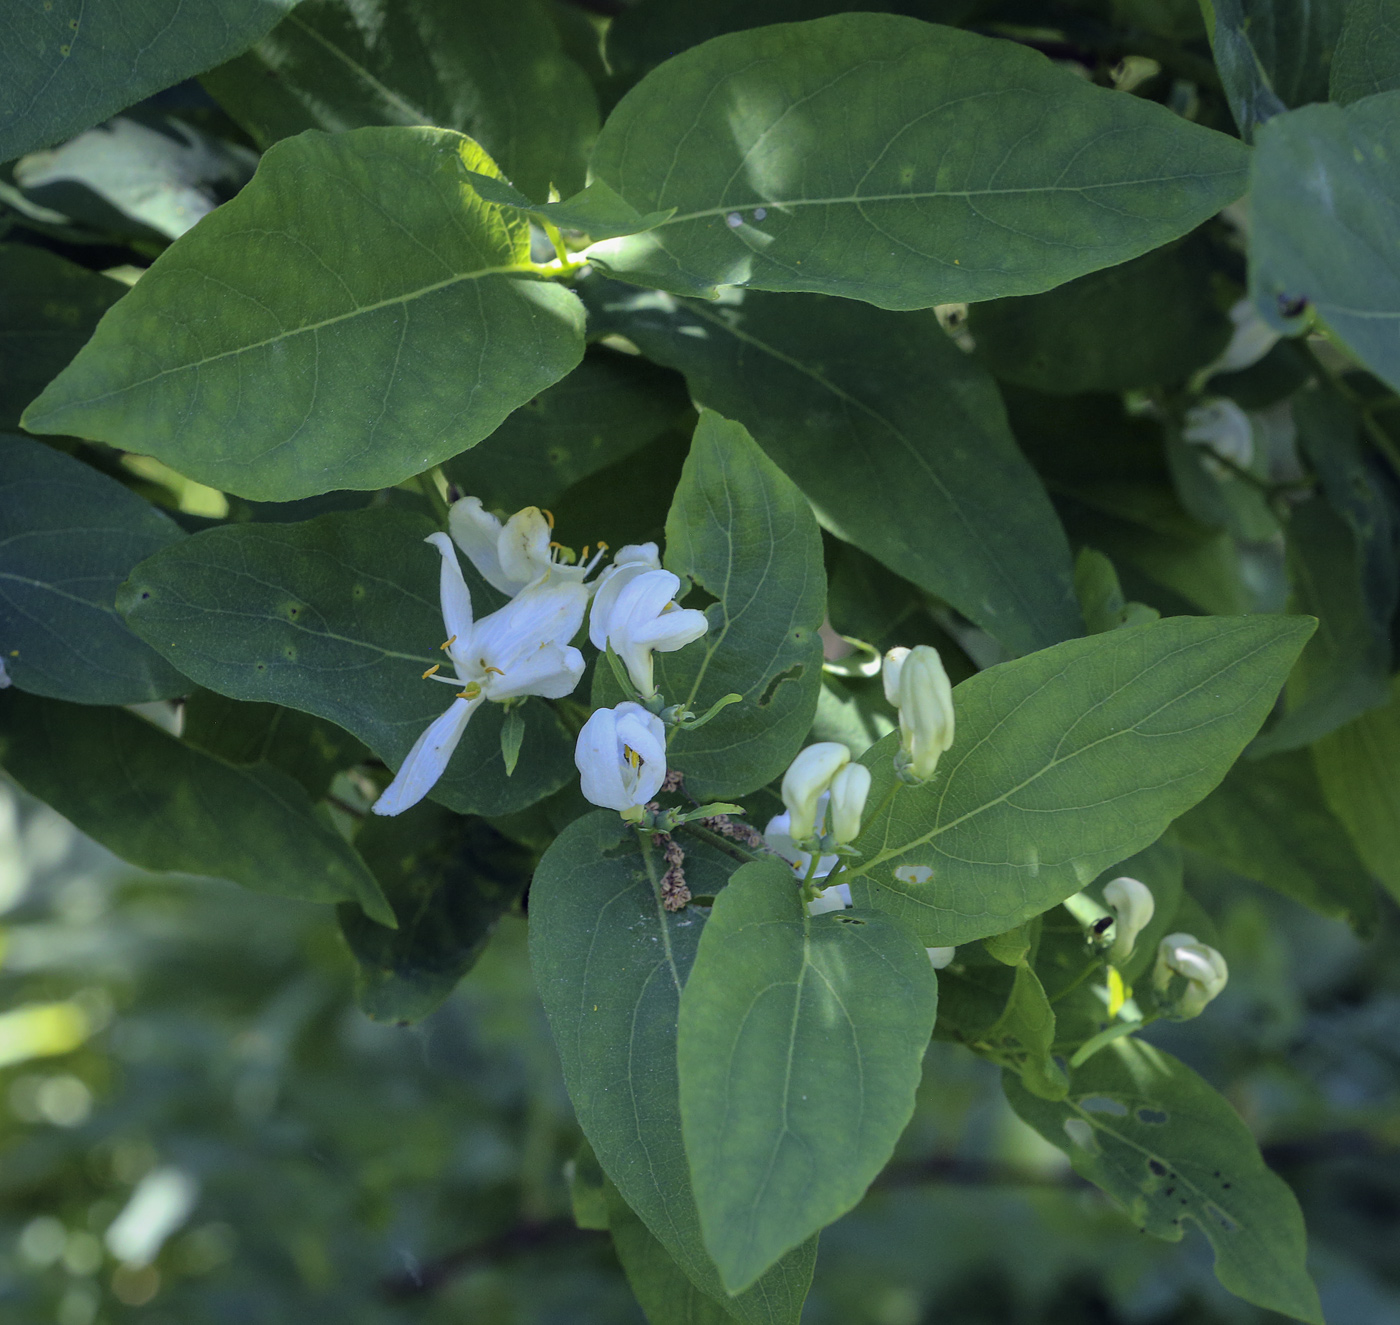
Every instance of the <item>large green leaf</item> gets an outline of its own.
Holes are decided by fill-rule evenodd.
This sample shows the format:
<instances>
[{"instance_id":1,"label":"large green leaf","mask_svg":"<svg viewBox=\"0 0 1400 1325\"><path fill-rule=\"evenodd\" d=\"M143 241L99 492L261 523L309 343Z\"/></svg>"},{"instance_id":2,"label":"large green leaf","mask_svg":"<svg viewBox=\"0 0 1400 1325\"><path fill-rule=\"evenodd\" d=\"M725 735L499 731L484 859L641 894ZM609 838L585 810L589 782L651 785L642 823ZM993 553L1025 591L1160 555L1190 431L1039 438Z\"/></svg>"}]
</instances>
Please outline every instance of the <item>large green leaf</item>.
<instances>
[{"instance_id":1,"label":"large green leaf","mask_svg":"<svg viewBox=\"0 0 1400 1325\"><path fill-rule=\"evenodd\" d=\"M173 521L115 480L54 449L24 437L0 435L0 658L11 680L22 689L51 697L92 704L125 704L173 696L189 689L189 682L127 628L114 607L118 588L136 563L184 537Z\"/></svg>"},{"instance_id":2,"label":"large green leaf","mask_svg":"<svg viewBox=\"0 0 1400 1325\"><path fill-rule=\"evenodd\" d=\"M264 765L241 769L186 745L149 722L122 709L81 706L11 692L0 697L0 762L15 779L121 858L144 869L227 878L254 890L323 902L353 900L383 924L392 925L395 918L372 874L330 823L316 815L306 791L288 775Z\"/></svg>"},{"instance_id":3,"label":"large green leaf","mask_svg":"<svg viewBox=\"0 0 1400 1325\"><path fill-rule=\"evenodd\" d=\"M1305 1268L1305 1236L1302 1214L1289 1187L1266 1167L1253 1137L1229 1103L1191 1070L1158 1049L1137 1040L1112 1044L1075 1071L1070 1098L1055 1103L1034 1096L1009 1074L1003 1080L1013 1109L1048 1141L1067 1152L1076 1171L1108 1193L1139 1228L1168 1241L1180 1241L1188 1220L1200 1228L1214 1249L1216 1275L1229 1291L1260 1306L1318 1325L1324 1321L1316 1292Z\"/></svg>"},{"instance_id":4,"label":"large green leaf","mask_svg":"<svg viewBox=\"0 0 1400 1325\"><path fill-rule=\"evenodd\" d=\"M139 566L122 590L121 607L133 629L200 684L235 699L278 704L327 719L357 736L387 763L396 768L423 729L451 703L451 689L419 680L425 668L442 661L443 626L438 595L439 554L422 540L433 529L429 520L391 508L326 515L300 524L233 525L207 530ZM573 773L570 743L553 711L533 698L522 709L528 727L519 764L507 779L500 755L501 705L485 703L474 715L447 771L430 795L459 813L505 814L531 804L563 786ZM472 593L478 616L500 603L499 597L475 580Z\"/></svg>"},{"instance_id":5,"label":"large green leaf","mask_svg":"<svg viewBox=\"0 0 1400 1325\"><path fill-rule=\"evenodd\" d=\"M104 312L125 293L127 286L67 261L43 249L25 245L0 245L0 343L6 368L0 379L0 429L16 426L25 408L84 345Z\"/></svg>"},{"instance_id":6,"label":"large green leaf","mask_svg":"<svg viewBox=\"0 0 1400 1325\"><path fill-rule=\"evenodd\" d=\"M871 812L857 844L863 854L852 868L852 897L895 914L930 946L952 945L1007 930L1080 890L1101 871L1153 842L1170 822L1213 788L1257 730L1314 624L1307 618L1258 617L1219 619L1171 618L1070 642L981 672L953 690L957 738L930 781L918 787L900 787L892 770L898 735L885 738L861 757L873 774Z\"/></svg>"},{"instance_id":7,"label":"large green leaf","mask_svg":"<svg viewBox=\"0 0 1400 1325\"><path fill-rule=\"evenodd\" d=\"M1266 884L1325 915L1345 917L1359 929L1368 930L1375 919L1376 897L1373 883L1341 823L1327 810L1311 756L1306 751L1293 751L1263 760L1241 760L1217 788L1177 822L1182 843L1223 863L1233 871Z\"/></svg>"},{"instance_id":8,"label":"large green leaf","mask_svg":"<svg viewBox=\"0 0 1400 1325\"><path fill-rule=\"evenodd\" d=\"M402 1025L422 1019L444 1001L482 953L501 915L515 903L529 879L530 855L477 818L459 816L431 802L424 802L393 818L370 817L356 836L355 847L383 889L398 922L397 930L388 929L349 905L338 908L341 930L357 962L357 1002L370 1018Z\"/></svg>"},{"instance_id":9,"label":"large green leaf","mask_svg":"<svg viewBox=\"0 0 1400 1325\"><path fill-rule=\"evenodd\" d=\"M678 1004L709 912L695 905L671 914L662 909L655 885L661 867L654 853L643 859L636 832L611 813L594 812L563 830L536 870L530 892L531 963L559 1053L567 1086L580 1124L598 1159L626 1201L691 1279L742 1321L755 1325L796 1325L815 1263L815 1238L789 1254L749 1290L731 1299L705 1251L682 1138L676 1062ZM684 838L687 878L695 895L716 894L724 886L731 862Z\"/></svg>"},{"instance_id":10,"label":"large green leaf","mask_svg":"<svg viewBox=\"0 0 1400 1325\"><path fill-rule=\"evenodd\" d=\"M739 421L814 504L822 523L913 582L944 599L1018 653L1080 634L1083 626L1073 599L1068 546L1044 492L1014 444L995 385L985 371L955 347L930 312L894 313L827 297L733 291L719 304L684 301L594 278L581 286L593 332L620 332L654 360L682 370L697 401Z\"/></svg>"},{"instance_id":11,"label":"large green leaf","mask_svg":"<svg viewBox=\"0 0 1400 1325\"><path fill-rule=\"evenodd\" d=\"M296 0L52 0L48 3L7 4L0 16L0 162L55 143L146 97L205 70L247 48L282 18Z\"/></svg>"},{"instance_id":12,"label":"large green leaf","mask_svg":"<svg viewBox=\"0 0 1400 1325\"><path fill-rule=\"evenodd\" d=\"M598 127L596 100L584 72L565 55L549 11L540 0L475 0L465 9L457 0L307 0L248 52L204 77L205 87L262 146L310 128L336 131L374 125L434 125L471 134L519 187L533 196L544 196L552 184L567 193L583 187L587 152Z\"/></svg>"},{"instance_id":13,"label":"large green leaf","mask_svg":"<svg viewBox=\"0 0 1400 1325\"><path fill-rule=\"evenodd\" d=\"M478 495L486 506L511 512L528 505L550 506L573 484L625 459L686 417L689 406L681 380L642 358L594 347L568 376L516 410L484 442L446 463L445 474L466 494ZM567 542L574 535L564 528L560 534Z\"/></svg>"},{"instance_id":14,"label":"large green leaf","mask_svg":"<svg viewBox=\"0 0 1400 1325\"><path fill-rule=\"evenodd\" d=\"M1230 339L1230 322L1215 304L1208 247L1199 242L1161 249L1128 263L1088 275L1043 294L975 304L969 311L969 328L979 357L1001 378L1038 390L1068 395L1089 391L1113 392L1183 381L1196 369L1213 360Z\"/></svg>"},{"instance_id":15,"label":"large green leaf","mask_svg":"<svg viewBox=\"0 0 1400 1325\"><path fill-rule=\"evenodd\" d=\"M753 791L781 774L811 727L821 681L820 627L825 611L825 581L819 532L805 498L749 437L743 426L703 410L666 523L665 567L690 579L717 599L706 610L710 628L702 638L675 653L655 655L656 686L668 701L701 713L730 692L743 697L697 731L673 731L668 744L668 763L685 775L687 792L699 800L732 798ZM614 702L618 691L607 667L596 670L594 702Z\"/></svg>"},{"instance_id":16,"label":"large green leaf","mask_svg":"<svg viewBox=\"0 0 1400 1325\"><path fill-rule=\"evenodd\" d=\"M617 276L687 294L705 294L725 285L834 294L901 309L1037 292L1092 270L1127 260L1182 234L1244 192L1245 150L1237 141L1188 123L1159 105L1094 87L1025 46L887 14L845 14L722 36L678 56L647 76L623 99L602 129L591 171L643 214L674 207L670 220L640 236L602 241L589 254Z\"/></svg>"},{"instance_id":17,"label":"large green leaf","mask_svg":"<svg viewBox=\"0 0 1400 1325\"><path fill-rule=\"evenodd\" d=\"M513 410L571 370L582 355L582 308L571 292L531 277L528 225L481 201L466 183L466 171L497 172L472 140L442 129L388 128L329 135L311 132L272 147L250 185L170 247L102 321L89 344L24 415L26 429L90 437L156 456L191 478L253 499L284 500L340 489L390 486L481 441Z\"/></svg>"},{"instance_id":18,"label":"large green leaf","mask_svg":"<svg viewBox=\"0 0 1400 1325\"><path fill-rule=\"evenodd\" d=\"M810 917L786 862L767 860L744 865L717 898L680 1001L678 1059L683 1135L705 1242L730 1292L746 1289L781 1256L854 1206L887 1161L910 1116L936 1014L937 982L926 953L907 933L879 913L841 911Z\"/></svg>"},{"instance_id":19,"label":"large green leaf","mask_svg":"<svg viewBox=\"0 0 1400 1325\"><path fill-rule=\"evenodd\" d=\"M1261 131L1252 172L1250 293L1264 318L1282 332L1297 332L1311 312L1378 376L1400 391L1400 249L1395 242L1395 218L1400 209L1400 180L1393 165L1400 156L1400 89L1367 97L1348 106L1311 106L1276 117Z\"/></svg>"},{"instance_id":20,"label":"large green leaf","mask_svg":"<svg viewBox=\"0 0 1400 1325\"><path fill-rule=\"evenodd\" d=\"M1321 739L1312 747L1319 778L1327 804L1348 830L1362 860L1396 898L1400 898L1400 677L1391 681L1389 704L1372 710Z\"/></svg>"},{"instance_id":21,"label":"large green leaf","mask_svg":"<svg viewBox=\"0 0 1400 1325\"><path fill-rule=\"evenodd\" d=\"M1341 33L1334 54L1330 72L1330 100L1345 104L1379 92L1400 88L1400 3L1395 0L1349 0Z\"/></svg>"}]
</instances>

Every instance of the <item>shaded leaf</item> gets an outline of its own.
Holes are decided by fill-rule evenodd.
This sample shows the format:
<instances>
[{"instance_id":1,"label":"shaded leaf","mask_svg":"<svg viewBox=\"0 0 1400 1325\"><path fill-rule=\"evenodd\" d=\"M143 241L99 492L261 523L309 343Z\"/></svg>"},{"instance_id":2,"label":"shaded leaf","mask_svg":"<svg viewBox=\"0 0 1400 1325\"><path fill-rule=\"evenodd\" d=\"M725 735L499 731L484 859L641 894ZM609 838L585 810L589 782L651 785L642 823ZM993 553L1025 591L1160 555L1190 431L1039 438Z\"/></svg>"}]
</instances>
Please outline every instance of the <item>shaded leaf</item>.
<instances>
[{"instance_id":1,"label":"shaded leaf","mask_svg":"<svg viewBox=\"0 0 1400 1325\"><path fill-rule=\"evenodd\" d=\"M1063 1069L1051 1058L1051 1050L1056 1038L1056 1015L1034 970L1024 963L1016 967L1013 984L1005 1009L997 1021L985 1034L984 1038L1019 1065L1022 1085L1031 1093L1043 1099L1056 1100L1063 1099L1069 1087Z\"/></svg>"},{"instance_id":2,"label":"shaded leaf","mask_svg":"<svg viewBox=\"0 0 1400 1325\"><path fill-rule=\"evenodd\" d=\"M1330 100L1346 104L1376 93L1400 88L1400 4L1395 0L1349 0L1330 70Z\"/></svg>"}]
</instances>

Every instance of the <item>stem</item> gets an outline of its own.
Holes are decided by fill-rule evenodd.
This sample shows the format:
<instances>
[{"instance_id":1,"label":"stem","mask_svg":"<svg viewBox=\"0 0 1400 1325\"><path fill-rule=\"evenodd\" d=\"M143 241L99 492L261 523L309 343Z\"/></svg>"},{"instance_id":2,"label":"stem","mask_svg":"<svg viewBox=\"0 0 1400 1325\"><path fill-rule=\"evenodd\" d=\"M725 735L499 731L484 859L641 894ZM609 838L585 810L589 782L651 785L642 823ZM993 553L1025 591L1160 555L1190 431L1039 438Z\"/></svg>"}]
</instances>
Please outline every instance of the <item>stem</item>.
<instances>
[{"instance_id":1,"label":"stem","mask_svg":"<svg viewBox=\"0 0 1400 1325\"><path fill-rule=\"evenodd\" d=\"M1052 1005L1064 998L1081 984L1095 971L1102 965L1102 960L1097 958L1092 961L1067 985L1053 997L1049 998L1048 1002Z\"/></svg>"},{"instance_id":2,"label":"stem","mask_svg":"<svg viewBox=\"0 0 1400 1325\"><path fill-rule=\"evenodd\" d=\"M449 508L437 485L435 477L436 466L434 470L424 471L416 476L419 487L423 492L438 519L446 526L448 522Z\"/></svg>"},{"instance_id":3,"label":"stem","mask_svg":"<svg viewBox=\"0 0 1400 1325\"><path fill-rule=\"evenodd\" d=\"M764 859L763 855L751 851L736 842L696 823L687 822L679 825L679 829L696 836L700 840L738 861L746 863Z\"/></svg>"}]
</instances>

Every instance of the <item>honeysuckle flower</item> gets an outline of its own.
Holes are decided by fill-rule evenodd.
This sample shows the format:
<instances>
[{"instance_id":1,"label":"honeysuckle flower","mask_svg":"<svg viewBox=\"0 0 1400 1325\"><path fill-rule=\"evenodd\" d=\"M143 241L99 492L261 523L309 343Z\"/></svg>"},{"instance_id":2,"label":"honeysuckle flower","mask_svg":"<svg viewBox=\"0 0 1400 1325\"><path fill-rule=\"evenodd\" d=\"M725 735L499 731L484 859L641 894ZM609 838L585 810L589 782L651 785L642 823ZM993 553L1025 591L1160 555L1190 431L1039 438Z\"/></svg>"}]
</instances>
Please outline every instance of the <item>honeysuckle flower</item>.
<instances>
[{"instance_id":1,"label":"honeysuckle flower","mask_svg":"<svg viewBox=\"0 0 1400 1325\"><path fill-rule=\"evenodd\" d=\"M1241 468L1248 468L1254 459L1253 427L1246 412L1233 400L1222 397L1206 401L1186 411L1181 435L1185 441L1208 449L1216 456Z\"/></svg>"},{"instance_id":2,"label":"honeysuckle flower","mask_svg":"<svg viewBox=\"0 0 1400 1325\"><path fill-rule=\"evenodd\" d=\"M901 739L902 771L922 782L933 775L940 757L953 743L955 728L951 686L937 649L921 644L912 649L896 648L886 653L882 672L885 694L888 701L898 708Z\"/></svg>"},{"instance_id":3,"label":"honeysuckle flower","mask_svg":"<svg viewBox=\"0 0 1400 1325\"><path fill-rule=\"evenodd\" d=\"M438 675L441 665L431 667L424 677L461 686L451 706L420 735L389 786L371 808L379 815L397 815L420 801L443 773L475 710L487 700L502 702L531 694L560 699L574 690L585 667L581 653L567 643L581 628L589 591L581 583L550 580L529 588L497 611L475 621L470 597L451 538L440 532L426 538L441 553L440 596L445 627L449 637L443 647L455 671L452 677Z\"/></svg>"},{"instance_id":4,"label":"honeysuckle flower","mask_svg":"<svg viewBox=\"0 0 1400 1325\"><path fill-rule=\"evenodd\" d=\"M1104 902L1115 916L1114 936L1108 955L1109 961L1119 966L1131 956L1137 937L1152 919L1155 909L1154 895L1142 882L1127 876L1121 876L1106 884L1103 891Z\"/></svg>"},{"instance_id":5,"label":"honeysuckle flower","mask_svg":"<svg viewBox=\"0 0 1400 1325\"><path fill-rule=\"evenodd\" d=\"M536 506L526 507L512 515L504 524L492 513L485 510L479 498L466 496L453 503L449 511L449 529L453 540L484 579L496 589L513 597L548 577L555 582L581 584L606 551L601 543L594 557L572 564L561 558L562 548L552 540L552 517Z\"/></svg>"},{"instance_id":6,"label":"honeysuckle flower","mask_svg":"<svg viewBox=\"0 0 1400 1325\"><path fill-rule=\"evenodd\" d=\"M830 789L834 778L851 760L849 748L838 742L819 742L805 748L794 758L784 776L781 786L781 798L790 818L788 831L795 842L802 843L817 836L818 802Z\"/></svg>"},{"instance_id":7,"label":"honeysuckle flower","mask_svg":"<svg viewBox=\"0 0 1400 1325\"><path fill-rule=\"evenodd\" d=\"M863 765L853 762L843 766L831 781L827 817L827 830L839 846L854 841L860 832L862 815L871 784L871 772Z\"/></svg>"},{"instance_id":8,"label":"honeysuckle flower","mask_svg":"<svg viewBox=\"0 0 1400 1325\"><path fill-rule=\"evenodd\" d=\"M614 555L612 563L601 571L595 583L595 589L589 624L590 640L600 651L605 647L608 618L621 591L639 575L648 571L661 569L658 546L654 541L638 545L624 545Z\"/></svg>"},{"instance_id":9,"label":"honeysuckle flower","mask_svg":"<svg viewBox=\"0 0 1400 1325\"><path fill-rule=\"evenodd\" d=\"M666 776L666 735L663 721L635 702L627 701L611 709L597 709L580 730L574 758L580 773L582 795L593 804L623 812L648 804L658 793Z\"/></svg>"},{"instance_id":10,"label":"honeysuckle flower","mask_svg":"<svg viewBox=\"0 0 1400 1325\"><path fill-rule=\"evenodd\" d=\"M670 571L649 569L631 577L612 601L607 611L600 617L596 610L591 622L590 635L597 629L622 662L639 694L646 700L656 694L653 670L653 650L674 651L699 638L708 628L708 621L702 611L680 608L674 599L680 585L680 579Z\"/></svg>"},{"instance_id":11,"label":"honeysuckle flower","mask_svg":"<svg viewBox=\"0 0 1400 1325\"><path fill-rule=\"evenodd\" d=\"M786 811L769 819L763 834L764 842L771 851L790 863L799 877L805 878L813 860L812 853L801 850L791 832L791 815ZM837 909L837 905L846 906L851 904L849 889L846 884L838 884L818 895L818 899L831 894L828 903L820 907L819 911ZM835 868L840 859L838 854L821 855L813 875L814 880L824 878ZM818 801L817 814L819 825L829 799L825 794Z\"/></svg>"},{"instance_id":12,"label":"honeysuckle flower","mask_svg":"<svg viewBox=\"0 0 1400 1325\"><path fill-rule=\"evenodd\" d=\"M935 970L943 970L951 963L956 952L956 946L948 946L946 947L928 947L926 951L930 961Z\"/></svg>"},{"instance_id":13,"label":"honeysuckle flower","mask_svg":"<svg viewBox=\"0 0 1400 1325\"><path fill-rule=\"evenodd\" d=\"M1218 951L1187 933L1179 932L1165 936L1159 944L1157 959L1153 974L1153 987L1159 996L1166 996L1176 976L1185 978L1186 986L1171 1011L1178 1020L1196 1017L1224 988L1228 979L1228 969L1224 958Z\"/></svg>"}]
</instances>

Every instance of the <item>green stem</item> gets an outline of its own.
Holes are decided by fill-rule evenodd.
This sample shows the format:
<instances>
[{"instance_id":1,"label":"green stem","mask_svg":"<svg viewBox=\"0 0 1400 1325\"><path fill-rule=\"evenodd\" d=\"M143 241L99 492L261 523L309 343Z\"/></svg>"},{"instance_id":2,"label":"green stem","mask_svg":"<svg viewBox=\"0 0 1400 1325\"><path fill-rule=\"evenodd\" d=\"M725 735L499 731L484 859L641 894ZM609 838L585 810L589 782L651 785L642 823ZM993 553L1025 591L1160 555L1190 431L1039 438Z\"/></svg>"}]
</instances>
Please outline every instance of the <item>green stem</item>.
<instances>
[{"instance_id":1,"label":"green stem","mask_svg":"<svg viewBox=\"0 0 1400 1325\"><path fill-rule=\"evenodd\" d=\"M449 517L449 509L446 501L438 487L435 477L436 468L416 475L418 484L438 519L446 527Z\"/></svg>"},{"instance_id":2,"label":"green stem","mask_svg":"<svg viewBox=\"0 0 1400 1325\"><path fill-rule=\"evenodd\" d=\"M1101 967L1102 959L1096 958L1089 964L1067 985L1053 997L1049 998L1048 1002L1052 1005L1064 998L1081 984L1095 971Z\"/></svg>"},{"instance_id":3,"label":"green stem","mask_svg":"<svg viewBox=\"0 0 1400 1325\"><path fill-rule=\"evenodd\" d=\"M695 837L741 863L748 863L766 858L763 855L750 851L738 843L697 823L689 822L679 825L679 829Z\"/></svg>"}]
</instances>

